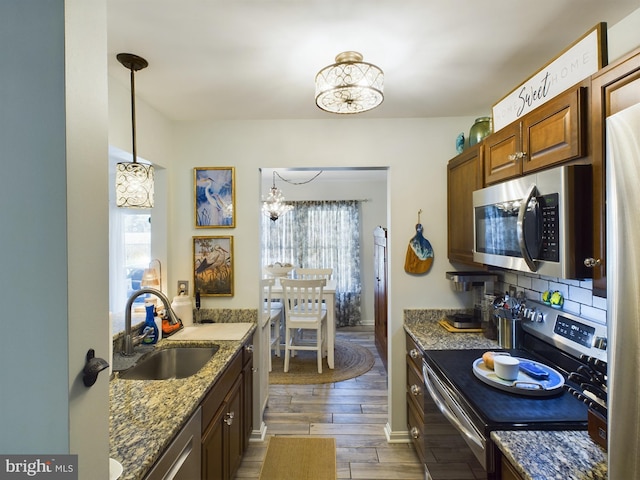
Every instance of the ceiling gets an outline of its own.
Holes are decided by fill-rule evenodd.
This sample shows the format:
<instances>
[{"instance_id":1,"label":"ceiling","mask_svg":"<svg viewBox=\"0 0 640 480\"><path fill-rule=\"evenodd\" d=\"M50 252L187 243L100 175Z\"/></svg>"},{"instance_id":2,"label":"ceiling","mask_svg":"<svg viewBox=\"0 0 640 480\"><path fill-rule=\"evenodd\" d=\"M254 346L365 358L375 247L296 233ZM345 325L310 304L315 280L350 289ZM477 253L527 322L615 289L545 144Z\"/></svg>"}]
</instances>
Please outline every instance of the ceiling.
<instances>
[{"instance_id":1,"label":"ceiling","mask_svg":"<svg viewBox=\"0 0 640 480\"><path fill-rule=\"evenodd\" d=\"M322 112L314 103L314 77L320 69L334 62L336 54L350 49L362 53L365 61L378 65L385 73L385 100L379 108L357 115L361 118L397 118L488 115L491 106L601 21L613 25L640 6L639 0L519 0L451 1L412 0L108 0L108 44L110 77L129 86L129 71L117 62L115 54L127 51L148 59L149 67L136 74L136 94L168 118L183 121L271 119L312 119L353 118Z\"/></svg>"}]
</instances>

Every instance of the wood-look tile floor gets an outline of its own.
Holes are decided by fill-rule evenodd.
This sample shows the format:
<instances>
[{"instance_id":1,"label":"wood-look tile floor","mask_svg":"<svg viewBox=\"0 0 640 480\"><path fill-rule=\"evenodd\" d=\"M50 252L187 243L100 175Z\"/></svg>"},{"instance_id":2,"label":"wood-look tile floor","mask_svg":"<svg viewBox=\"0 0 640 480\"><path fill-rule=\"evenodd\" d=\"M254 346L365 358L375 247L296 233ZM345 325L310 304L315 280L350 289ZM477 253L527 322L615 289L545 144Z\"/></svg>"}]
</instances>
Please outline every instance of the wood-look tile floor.
<instances>
[{"instance_id":1,"label":"wood-look tile floor","mask_svg":"<svg viewBox=\"0 0 640 480\"><path fill-rule=\"evenodd\" d=\"M374 367L364 375L350 380L330 384L310 385L271 385L269 389L269 400L265 415L268 435L289 435L317 437L331 437L336 438L338 479L389 480L424 480L424 469L411 444L388 444L383 428L387 422L387 374L375 347L372 327L357 328L339 329L337 335L340 340L353 341L370 349L375 358ZM267 446L266 442L251 442L235 479L258 479Z\"/></svg>"}]
</instances>

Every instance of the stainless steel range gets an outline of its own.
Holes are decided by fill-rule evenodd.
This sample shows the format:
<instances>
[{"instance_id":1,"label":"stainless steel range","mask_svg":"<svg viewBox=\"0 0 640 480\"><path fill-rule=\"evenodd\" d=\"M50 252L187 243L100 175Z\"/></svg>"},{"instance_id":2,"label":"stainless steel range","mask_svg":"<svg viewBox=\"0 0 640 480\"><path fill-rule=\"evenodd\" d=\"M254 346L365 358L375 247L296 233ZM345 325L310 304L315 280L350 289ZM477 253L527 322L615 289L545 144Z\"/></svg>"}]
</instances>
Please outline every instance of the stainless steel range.
<instances>
[{"instance_id":1,"label":"stainless steel range","mask_svg":"<svg viewBox=\"0 0 640 480\"><path fill-rule=\"evenodd\" d=\"M440 410L461 434L486 471L488 480L496 478L497 448L490 439L490 432L496 430L587 430L587 412L589 407L606 415L606 326L602 324L530 301L520 310L517 325L517 349L499 350L524 360L529 360L559 374L557 388L533 374L527 381L513 388L493 385L481 376L475 366L487 350L427 350L422 363L426 389Z\"/></svg>"}]
</instances>

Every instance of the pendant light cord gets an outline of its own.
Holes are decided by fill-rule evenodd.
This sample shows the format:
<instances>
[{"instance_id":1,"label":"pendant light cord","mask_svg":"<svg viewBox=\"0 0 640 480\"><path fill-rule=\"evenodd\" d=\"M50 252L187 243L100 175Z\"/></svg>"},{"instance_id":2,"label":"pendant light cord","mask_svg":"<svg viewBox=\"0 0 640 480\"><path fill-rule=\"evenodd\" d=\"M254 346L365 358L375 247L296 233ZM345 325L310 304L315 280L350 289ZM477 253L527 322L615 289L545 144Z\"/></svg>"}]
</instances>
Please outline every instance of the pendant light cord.
<instances>
[{"instance_id":1,"label":"pendant light cord","mask_svg":"<svg viewBox=\"0 0 640 480\"><path fill-rule=\"evenodd\" d=\"M274 170L274 175L276 175L282 180L287 183L294 185L301 185L309 183L316 179L319 175L323 173L323 171L322 170L318 172L318 173L308 180L307 181L299 182L294 182L286 179L281 176L278 172ZM275 177L274 179L274 186L275 184Z\"/></svg>"}]
</instances>

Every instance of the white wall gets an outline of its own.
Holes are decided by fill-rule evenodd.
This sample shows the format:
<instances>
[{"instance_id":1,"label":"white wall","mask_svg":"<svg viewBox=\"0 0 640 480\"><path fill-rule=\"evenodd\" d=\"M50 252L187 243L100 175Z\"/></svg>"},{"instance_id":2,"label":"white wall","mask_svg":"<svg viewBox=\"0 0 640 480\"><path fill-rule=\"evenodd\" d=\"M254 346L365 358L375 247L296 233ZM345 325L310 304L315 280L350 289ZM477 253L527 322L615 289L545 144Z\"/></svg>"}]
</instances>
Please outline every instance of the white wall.
<instances>
[{"instance_id":1,"label":"white wall","mask_svg":"<svg viewBox=\"0 0 640 480\"><path fill-rule=\"evenodd\" d=\"M638 33L640 30L640 7L638 9L621 21L614 25L608 25L608 53L609 63L613 62L628 52L640 46L640 37Z\"/></svg>"}]
</instances>

